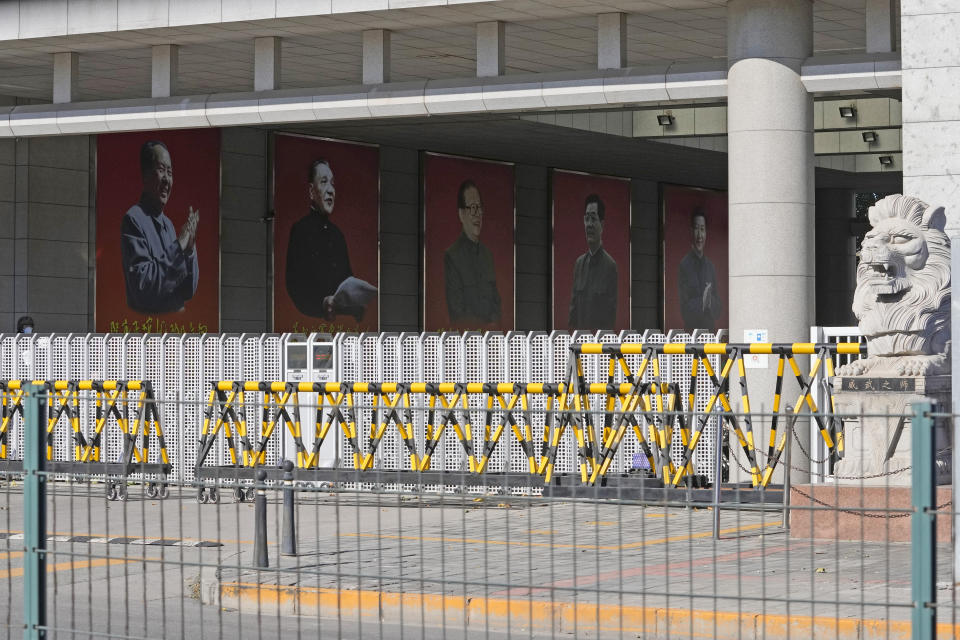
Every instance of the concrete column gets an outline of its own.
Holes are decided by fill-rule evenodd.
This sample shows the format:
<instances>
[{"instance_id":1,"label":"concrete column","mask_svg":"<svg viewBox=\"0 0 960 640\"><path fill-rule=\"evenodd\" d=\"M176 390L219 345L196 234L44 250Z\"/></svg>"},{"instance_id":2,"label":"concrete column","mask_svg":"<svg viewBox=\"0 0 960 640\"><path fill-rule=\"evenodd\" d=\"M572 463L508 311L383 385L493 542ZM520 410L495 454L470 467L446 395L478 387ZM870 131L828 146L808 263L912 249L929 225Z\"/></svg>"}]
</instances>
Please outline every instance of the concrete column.
<instances>
[{"instance_id":1,"label":"concrete column","mask_svg":"<svg viewBox=\"0 0 960 640\"><path fill-rule=\"evenodd\" d=\"M944 206L947 217L947 231L952 243L952 282L960 282L960 141L960 50L956 35L960 30L960 6L950 2L933 3L928 0L901 0L902 128L903 152L903 194L915 196L930 204ZM953 497L955 505L960 498L960 434L960 421L954 420ZM960 400L960 348L952 350L952 380L953 412L957 413ZM951 330L953 336L960 336L960 295L953 292ZM960 579L960 537L956 536L954 559L954 582ZM954 517L955 532L960 526L960 514Z\"/></svg>"},{"instance_id":2,"label":"concrete column","mask_svg":"<svg viewBox=\"0 0 960 640\"><path fill-rule=\"evenodd\" d=\"M391 51L390 40L390 31L378 29L376 30L368 30L363 32L362 58L362 67L363 84L381 84L390 82Z\"/></svg>"},{"instance_id":3,"label":"concrete column","mask_svg":"<svg viewBox=\"0 0 960 640\"><path fill-rule=\"evenodd\" d=\"M851 308L853 295L856 285L856 238L851 234L850 223L856 216L856 192L851 189L816 189L815 209L816 271L816 313L815 324L819 326L855 326L857 322Z\"/></svg>"},{"instance_id":4,"label":"concrete column","mask_svg":"<svg viewBox=\"0 0 960 640\"><path fill-rule=\"evenodd\" d=\"M598 15L597 45L598 49L598 69L617 69L627 66L627 13L606 13Z\"/></svg>"},{"instance_id":5,"label":"concrete column","mask_svg":"<svg viewBox=\"0 0 960 640\"><path fill-rule=\"evenodd\" d=\"M254 91L272 91L280 88L281 66L281 39L277 37L263 37L255 39L254 78Z\"/></svg>"},{"instance_id":6,"label":"concrete column","mask_svg":"<svg viewBox=\"0 0 960 640\"><path fill-rule=\"evenodd\" d=\"M873 53L892 52L896 43L894 28L895 22L894 3L900 0L866 0L865 10L866 24L866 52Z\"/></svg>"},{"instance_id":7,"label":"concrete column","mask_svg":"<svg viewBox=\"0 0 960 640\"><path fill-rule=\"evenodd\" d=\"M68 103L73 101L77 96L78 68L79 54L75 52L61 52L54 54L53 95L53 103Z\"/></svg>"},{"instance_id":8,"label":"concrete column","mask_svg":"<svg viewBox=\"0 0 960 640\"><path fill-rule=\"evenodd\" d=\"M169 97L177 93L179 47L175 45L153 45L152 50L152 83L151 95L155 98Z\"/></svg>"},{"instance_id":9,"label":"concrete column","mask_svg":"<svg viewBox=\"0 0 960 640\"><path fill-rule=\"evenodd\" d=\"M498 21L477 23L477 77L494 77L504 75L505 71L505 23Z\"/></svg>"},{"instance_id":10,"label":"concrete column","mask_svg":"<svg viewBox=\"0 0 960 640\"><path fill-rule=\"evenodd\" d=\"M727 13L728 45L729 298L731 342L743 342L745 329L766 329L772 342L808 341L815 310L813 101L800 80L801 63L813 52L812 0L729 0ZM749 370L751 409L771 410L776 360L770 359L767 370ZM755 446L761 446L758 436L765 435L768 421L755 420ZM797 434L809 451L809 437L804 426L797 424ZM806 482L808 473L792 473L792 482ZM793 466L804 467L810 464L796 455ZM796 390L785 385L785 397ZM737 467L731 462L732 478Z\"/></svg>"}]
</instances>

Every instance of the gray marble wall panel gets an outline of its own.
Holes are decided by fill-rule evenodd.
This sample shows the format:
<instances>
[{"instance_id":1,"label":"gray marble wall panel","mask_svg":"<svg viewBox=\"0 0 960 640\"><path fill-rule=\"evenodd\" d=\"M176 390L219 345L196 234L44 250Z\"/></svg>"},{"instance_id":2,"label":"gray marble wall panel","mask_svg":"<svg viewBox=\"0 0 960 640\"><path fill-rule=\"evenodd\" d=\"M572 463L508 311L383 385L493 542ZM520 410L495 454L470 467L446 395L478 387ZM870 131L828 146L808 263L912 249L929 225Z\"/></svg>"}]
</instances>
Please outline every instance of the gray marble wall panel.
<instances>
[{"instance_id":1,"label":"gray marble wall panel","mask_svg":"<svg viewBox=\"0 0 960 640\"><path fill-rule=\"evenodd\" d=\"M384 331L418 331L421 325L421 275L422 271L419 154L417 150L383 146L380 150L380 295L379 302L380 328Z\"/></svg>"},{"instance_id":2,"label":"gray marble wall panel","mask_svg":"<svg viewBox=\"0 0 960 640\"><path fill-rule=\"evenodd\" d=\"M631 286L632 328L641 330L660 328L662 284L660 261L660 251L659 228L660 220L659 197L659 188L657 183L634 178L631 189L632 223L631 243L632 251L632 281Z\"/></svg>"},{"instance_id":3,"label":"gray marble wall panel","mask_svg":"<svg viewBox=\"0 0 960 640\"><path fill-rule=\"evenodd\" d=\"M90 160L91 138L87 136L57 137L13 140L0 142L0 238L6 239L0 247L0 294L6 303L0 306L0 326L5 331L15 331L17 317L28 314L34 318L38 331L84 332L92 329L91 295L93 284L91 261L94 257L90 242Z\"/></svg>"},{"instance_id":4,"label":"gray marble wall panel","mask_svg":"<svg viewBox=\"0 0 960 640\"><path fill-rule=\"evenodd\" d=\"M267 179L269 168L267 162L267 148L269 137L266 131L253 128L224 128L221 135L220 262L220 330L226 332L265 331L270 327L268 270L270 255L268 248L268 224L262 220L268 209Z\"/></svg>"}]
</instances>

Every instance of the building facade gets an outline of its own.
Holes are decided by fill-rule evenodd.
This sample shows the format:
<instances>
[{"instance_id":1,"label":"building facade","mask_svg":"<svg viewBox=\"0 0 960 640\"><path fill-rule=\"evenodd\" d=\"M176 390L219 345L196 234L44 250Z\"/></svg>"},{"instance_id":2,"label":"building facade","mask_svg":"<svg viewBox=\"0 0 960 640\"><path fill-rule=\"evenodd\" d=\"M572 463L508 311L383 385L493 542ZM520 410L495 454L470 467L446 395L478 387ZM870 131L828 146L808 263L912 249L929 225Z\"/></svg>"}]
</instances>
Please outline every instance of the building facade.
<instances>
[{"instance_id":1,"label":"building facade","mask_svg":"<svg viewBox=\"0 0 960 640\"><path fill-rule=\"evenodd\" d=\"M266 0L232 1L2 0L0 4L0 284L0 326L12 331L19 316L32 315L39 331L190 331L261 332L323 328L396 330L606 328L728 328L732 339L763 329L773 341L806 340L811 325L850 325L858 195L905 192L946 207L951 224L957 220L960 129L957 103L960 12L952 3L914 0L651 0L560 2L549 0ZM151 139L165 143L175 174L167 219L135 239L126 217L146 188L139 153ZM199 277L187 297L188 266L167 289L182 291L164 308L138 307L129 290L150 280L133 263L152 251L178 251L197 257ZM608 254L607 286L575 270L579 256L594 257L598 245ZM334 306L310 310L297 302L292 283L305 272L320 301ZM336 192L327 218L319 188L316 160L327 159ZM698 277L691 303L702 315L681 320L682 278ZM459 235L481 254L455 282ZM573 311L580 299L593 306L616 295L614 315L592 317ZM491 300L496 296L497 316L469 315L456 300ZM341 249L349 256L349 273L324 264ZM183 228L194 209L200 221L184 247ZM598 215L585 196L602 195L604 218ZM320 285L316 274L330 270L340 284ZM342 286L348 274L377 291ZM697 209L706 234L697 251ZM298 241L316 256L295 259ZM318 228L300 225L316 209ZM330 222L345 239L330 240ZM483 221L471 238L471 216Z\"/></svg>"}]
</instances>

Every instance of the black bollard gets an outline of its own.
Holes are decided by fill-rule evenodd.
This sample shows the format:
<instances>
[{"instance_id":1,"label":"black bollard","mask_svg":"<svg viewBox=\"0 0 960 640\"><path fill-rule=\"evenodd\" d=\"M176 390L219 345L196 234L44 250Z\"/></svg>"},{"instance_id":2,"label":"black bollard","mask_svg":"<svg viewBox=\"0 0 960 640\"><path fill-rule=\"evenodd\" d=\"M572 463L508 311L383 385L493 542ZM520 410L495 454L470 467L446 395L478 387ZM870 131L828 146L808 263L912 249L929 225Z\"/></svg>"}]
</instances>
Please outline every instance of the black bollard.
<instances>
[{"instance_id":1,"label":"black bollard","mask_svg":"<svg viewBox=\"0 0 960 640\"><path fill-rule=\"evenodd\" d=\"M294 466L292 461L286 460L283 464L283 515L282 528L281 555L292 556L297 556L295 513L295 495L293 477L293 470Z\"/></svg>"},{"instance_id":2,"label":"black bollard","mask_svg":"<svg viewBox=\"0 0 960 640\"><path fill-rule=\"evenodd\" d=\"M264 485L267 475L265 471L259 470L256 477L257 482L255 500L255 528L254 545L255 567L269 567L267 545L267 506L266 491Z\"/></svg>"}]
</instances>

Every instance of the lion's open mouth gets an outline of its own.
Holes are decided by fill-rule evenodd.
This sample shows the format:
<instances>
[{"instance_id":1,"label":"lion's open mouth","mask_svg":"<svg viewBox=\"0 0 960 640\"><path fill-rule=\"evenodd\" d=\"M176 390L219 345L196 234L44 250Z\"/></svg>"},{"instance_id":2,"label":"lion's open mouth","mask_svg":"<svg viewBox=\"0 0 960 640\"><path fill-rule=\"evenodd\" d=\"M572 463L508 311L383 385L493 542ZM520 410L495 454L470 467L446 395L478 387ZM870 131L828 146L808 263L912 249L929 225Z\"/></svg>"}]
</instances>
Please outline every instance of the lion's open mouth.
<instances>
[{"instance_id":1,"label":"lion's open mouth","mask_svg":"<svg viewBox=\"0 0 960 640\"><path fill-rule=\"evenodd\" d=\"M900 268L896 263L888 262L872 262L865 265L869 268L866 279L869 285L878 296L887 296L899 294L908 289L907 285Z\"/></svg>"},{"instance_id":2,"label":"lion's open mouth","mask_svg":"<svg viewBox=\"0 0 960 640\"><path fill-rule=\"evenodd\" d=\"M892 280L898 278L898 270L895 264L887 262L883 262L881 263L871 263L867 265L872 269L873 280L879 278L879 279Z\"/></svg>"}]
</instances>

